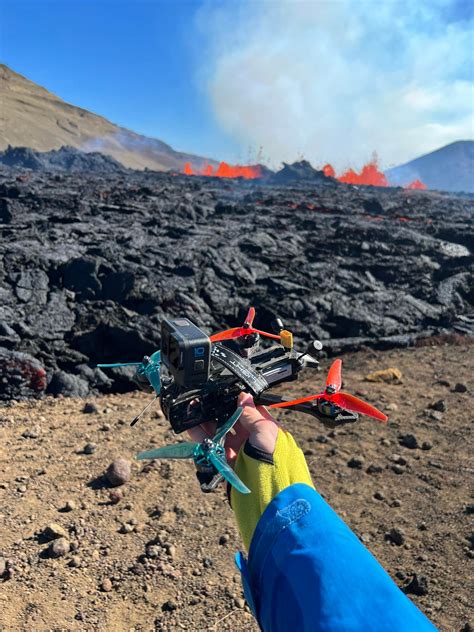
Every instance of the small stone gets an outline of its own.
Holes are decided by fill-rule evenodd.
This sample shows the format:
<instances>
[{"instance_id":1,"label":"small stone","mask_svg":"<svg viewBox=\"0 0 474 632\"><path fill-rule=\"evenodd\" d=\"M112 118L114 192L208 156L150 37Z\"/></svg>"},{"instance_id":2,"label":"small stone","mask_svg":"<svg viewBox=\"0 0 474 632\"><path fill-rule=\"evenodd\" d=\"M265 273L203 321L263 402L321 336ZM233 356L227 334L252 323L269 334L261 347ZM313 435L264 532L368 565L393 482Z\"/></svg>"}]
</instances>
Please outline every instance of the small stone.
<instances>
[{"instance_id":1,"label":"small stone","mask_svg":"<svg viewBox=\"0 0 474 632\"><path fill-rule=\"evenodd\" d=\"M22 433L22 437L35 439L39 437L41 433L41 427L38 425L36 425L31 428L27 429Z\"/></svg>"},{"instance_id":2,"label":"small stone","mask_svg":"<svg viewBox=\"0 0 474 632\"><path fill-rule=\"evenodd\" d=\"M173 545L171 545L167 547L167 553L170 558L173 559L176 557L176 547Z\"/></svg>"},{"instance_id":3,"label":"small stone","mask_svg":"<svg viewBox=\"0 0 474 632\"><path fill-rule=\"evenodd\" d=\"M160 547L156 545L148 545L146 548L146 556L151 559L156 558L160 555L160 551L161 551Z\"/></svg>"},{"instance_id":4,"label":"small stone","mask_svg":"<svg viewBox=\"0 0 474 632\"><path fill-rule=\"evenodd\" d=\"M426 523L424 522L420 522L417 526L418 529L422 531L426 531L427 529L428 528Z\"/></svg>"},{"instance_id":5,"label":"small stone","mask_svg":"<svg viewBox=\"0 0 474 632\"><path fill-rule=\"evenodd\" d=\"M95 453L96 449L97 449L97 445L93 443L88 443L84 446L83 451L83 453L87 455L91 455L91 454Z\"/></svg>"},{"instance_id":6,"label":"small stone","mask_svg":"<svg viewBox=\"0 0 474 632\"><path fill-rule=\"evenodd\" d=\"M380 491L376 491L374 494L374 498L381 501L385 500L385 495Z\"/></svg>"},{"instance_id":7,"label":"small stone","mask_svg":"<svg viewBox=\"0 0 474 632\"><path fill-rule=\"evenodd\" d=\"M403 581L406 579L406 574L402 571L398 571L395 573L395 577L400 580Z\"/></svg>"},{"instance_id":8,"label":"small stone","mask_svg":"<svg viewBox=\"0 0 474 632\"><path fill-rule=\"evenodd\" d=\"M0 557L0 577L1 577L6 573L7 565L6 559L4 557Z\"/></svg>"},{"instance_id":9,"label":"small stone","mask_svg":"<svg viewBox=\"0 0 474 632\"><path fill-rule=\"evenodd\" d=\"M91 552L91 553L90 557L92 561L98 561L100 558L100 554L99 550L95 549Z\"/></svg>"},{"instance_id":10,"label":"small stone","mask_svg":"<svg viewBox=\"0 0 474 632\"><path fill-rule=\"evenodd\" d=\"M443 420L443 413L439 411L433 410L429 410L428 413L428 417L433 420L439 422Z\"/></svg>"},{"instance_id":11,"label":"small stone","mask_svg":"<svg viewBox=\"0 0 474 632\"><path fill-rule=\"evenodd\" d=\"M67 500L62 510L62 511L67 512L73 511L77 508L76 503L72 500Z\"/></svg>"},{"instance_id":12,"label":"small stone","mask_svg":"<svg viewBox=\"0 0 474 632\"><path fill-rule=\"evenodd\" d=\"M131 474L131 462L126 459L122 457L118 457L109 465L106 471L105 475L109 483L113 486L118 486L122 485L130 480Z\"/></svg>"},{"instance_id":13,"label":"small stone","mask_svg":"<svg viewBox=\"0 0 474 632\"><path fill-rule=\"evenodd\" d=\"M100 430L106 432L111 430L111 425L106 423L107 424L103 424L100 428Z\"/></svg>"},{"instance_id":14,"label":"small stone","mask_svg":"<svg viewBox=\"0 0 474 632\"><path fill-rule=\"evenodd\" d=\"M423 596L429 593L428 585L428 581L425 576L421 575L414 574L411 580L404 588L404 592L409 594L413 594L419 596Z\"/></svg>"},{"instance_id":15,"label":"small stone","mask_svg":"<svg viewBox=\"0 0 474 632\"><path fill-rule=\"evenodd\" d=\"M431 442L427 441L426 441L422 443L421 449L426 451L431 450L433 446Z\"/></svg>"},{"instance_id":16,"label":"small stone","mask_svg":"<svg viewBox=\"0 0 474 632\"><path fill-rule=\"evenodd\" d=\"M162 611L167 612L171 612L177 609L178 606L176 602L172 600L168 600L168 601L162 604Z\"/></svg>"},{"instance_id":17,"label":"small stone","mask_svg":"<svg viewBox=\"0 0 474 632\"><path fill-rule=\"evenodd\" d=\"M467 392L468 389L466 384L462 383L456 383L456 384L453 389L453 392L459 393L463 393Z\"/></svg>"},{"instance_id":18,"label":"small stone","mask_svg":"<svg viewBox=\"0 0 474 632\"><path fill-rule=\"evenodd\" d=\"M109 578L105 578L102 582L100 586L100 590L103 592L110 592L112 589L113 588L111 580Z\"/></svg>"},{"instance_id":19,"label":"small stone","mask_svg":"<svg viewBox=\"0 0 474 632\"><path fill-rule=\"evenodd\" d=\"M446 402L444 399L440 399L430 404L429 407L430 409L441 412L445 413L447 409Z\"/></svg>"},{"instance_id":20,"label":"small stone","mask_svg":"<svg viewBox=\"0 0 474 632\"><path fill-rule=\"evenodd\" d=\"M126 523L123 523L119 529L119 533L123 534L127 534L133 532L134 530L134 526L130 524Z\"/></svg>"},{"instance_id":21,"label":"small stone","mask_svg":"<svg viewBox=\"0 0 474 632\"><path fill-rule=\"evenodd\" d=\"M391 444L390 440L386 438L382 438L380 441L381 445L385 446L387 447L391 445Z\"/></svg>"},{"instance_id":22,"label":"small stone","mask_svg":"<svg viewBox=\"0 0 474 632\"><path fill-rule=\"evenodd\" d=\"M17 491L21 493L25 493L27 491L27 487L24 485L20 485L17 489Z\"/></svg>"},{"instance_id":23,"label":"small stone","mask_svg":"<svg viewBox=\"0 0 474 632\"><path fill-rule=\"evenodd\" d=\"M401 500L397 499L394 499L391 504L392 507L401 507L402 505L402 504Z\"/></svg>"},{"instance_id":24,"label":"small stone","mask_svg":"<svg viewBox=\"0 0 474 632\"><path fill-rule=\"evenodd\" d=\"M360 456L355 456L357 457L353 457L347 462L347 466L354 469L362 469L363 466L365 461L364 457Z\"/></svg>"},{"instance_id":25,"label":"small stone","mask_svg":"<svg viewBox=\"0 0 474 632\"><path fill-rule=\"evenodd\" d=\"M205 568L209 568L212 567L213 563L211 558L204 558L203 561L203 565Z\"/></svg>"},{"instance_id":26,"label":"small stone","mask_svg":"<svg viewBox=\"0 0 474 632\"><path fill-rule=\"evenodd\" d=\"M52 540L59 538L67 538L68 534L66 530L62 527L56 523L49 523L42 533L45 538Z\"/></svg>"},{"instance_id":27,"label":"small stone","mask_svg":"<svg viewBox=\"0 0 474 632\"><path fill-rule=\"evenodd\" d=\"M114 489L109 492L109 500L111 504L117 504L121 501L123 497L123 493L121 489Z\"/></svg>"},{"instance_id":28,"label":"small stone","mask_svg":"<svg viewBox=\"0 0 474 632\"><path fill-rule=\"evenodd\" d=\"M372 464L367 468L366 472L369 474L377 474L382 472L383 470L383 468L382 467L377 465Z\"/></svg>"},{"instance_id":29,"label":"small stone","mask_svg":"<svg viewBox=\"0 0 474 632\"><path fill-rule=\"evenodd\" d=\"M75 568L79 568L81 565L81 558L78 556L73 556L70 561L69 564L69 566Z\"/></svg>"},{"instance_id":30,"label":"small stone","mask_svg":"<svg viewBox=\"0 0 474 632\"><path fill-rule=\"evenodd\" d=\"M389 403L389 404L385 406L386 410L391 411L398 411L398 405L395 403Z\"/></svg>"},{"instance_id":31,"label":"small stone","mask_svg":"<svg viewBox=\"0 0 474 632\"><path fill-rule=\"evenodd\" d=\"M396 464L395 464L390 467L395 474L400 475L404 474L406 470L405 470L403 466Z\"/></svg>"},{"instance_id":32,"label":"small stone","mask_svg":"<svg viewBox=\"0 0 474 632\"><path fill-rule=\"evenodd\" d=\"M94 403L88 402L86 402L83 408L82 412L86 414L97 414L99 411L97 407Z\"/></svg>"},{"instance_id":33,"label":"small stone","mask_svg":"<svg viewBox=\"0 0 474 632\"><path fill-rule=\"evenodd\" d=\"M402 383L402 372L397 368L390 367L386 369L376 371L369 374L365 376L364 380L371 382L376 382L393 383L398 384Z\"/></svg>"},{"instance_id":34,"label":"small stone","mask_svg":"<svg viewBox=\"0 0 474 632\"><path fill-rule=\"evenodd\" d=\"M401 529L397 527L393 527L390 531L385 534L385 539L399 546L403 545L406 541L405 533Z\"/></svg>"},{"instance_id":35,"label":"small stone","mask_svg":"<svg viewBox=\"0 0 474 632\"><path fill-rule=\"evenodd\" d=\"M329 443L328 442L328 438L324 435L318 435L316 438L316 442L323 444Z\"/></svg>"},{"instance_id":36,"label":"small stone","mask_svg":"<svg viewBox=\"0 0 474 632\"><path fill-rule=\"evenodd\" d=\"M51 542L49 546L49 550L50 554L54 557L61 557L69 553L70 549L70 544L68 540L64 537L59 537L61 538L56 539Z\"/></svg>"},{"instance_id":37,"label":"small stone","mask_svg":"<svg viewBox=\"0 0 474 632\"><path fill-rule=\"evenodd\" d=\"M415 449L418 447L418 443L417 439L414 435L410 434L405 434L407 435L400 435L399 438L399 444L404 447L411 449Z\"/></svg>"},{"instance_id":38,"label":"small stone","mask_svg":"<svg viewBox=\"0 0 474 632\"><path fill-rule=\"evenodd\" d=\"M400 465L406 465L407 463L406 459L400 455L396 454L392 454L389 459L396 463Z\"/></svg>"},{"instance_id":39,"label":"small stone","mask_svg":"<svg viewBox=\"0 0 474 632\"><path fill-rule=\"evenodd\" d=\"M219 543L220 545L224 545L228 543L230 541L230 537L228 534L224 534L220 536Z\"/></svg>"},{"instance_id":40,"label":"small stone","mask_svg":"<svg viewBox=\"0 0 474 632\"><path fill-rule=\"evenodd\" d=\"M241 598L235 598L234 600L234 604L237 608L241 609L245 608L245 603L246 605L245 599Z\"/></svg>"}]
</instances>

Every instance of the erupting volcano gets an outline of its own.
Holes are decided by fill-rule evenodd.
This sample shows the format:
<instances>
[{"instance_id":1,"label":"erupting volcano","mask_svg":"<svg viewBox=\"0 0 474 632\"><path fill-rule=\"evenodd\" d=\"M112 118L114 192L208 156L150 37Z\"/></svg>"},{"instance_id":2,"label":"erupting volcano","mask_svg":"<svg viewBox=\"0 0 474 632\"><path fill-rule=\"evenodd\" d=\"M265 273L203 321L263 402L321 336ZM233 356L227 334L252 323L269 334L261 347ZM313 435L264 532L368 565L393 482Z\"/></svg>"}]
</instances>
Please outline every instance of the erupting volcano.
<instances>
[{"instance_id":1,"label":"erupting volcano","mask_svg":"<svg viewBox=\"0 0 474 632\"><path fill-rule=\"evenodd\" d=\"M187 162L184 166L184 173L187 175L195 175L228 178L236 178L241 177L245 179L254 179L261 178L263 174L260 166L256 165L230 165L222 161L215 170L211 165L206 165L203 169L199 170L193 169L191 163Z\"/></svg>"},{"instance_id":2,"label":"erupting volcano","mask_svg":"<svg viewBox=\"0 0 474 632\"><path fill-rule=\"evenodd\" d=\"M377 158L375 156L372 160L362 167L360 174L351 168L338 177L334 169L330 164L326 164L322 169L325 175L329 177L335 177L339 182L356 185L369 185L381 187L386 187L393 186L389 181L384 173L379 170ZM418 179L405 186L406 189L419 189L423 190L428 189L426 185Z\"/></svg>"},{"instance_id":3,"label":"erupting volcano","mask_svg":"<svg viewBox=\"0 0 474 632\"><path fill-rule=\"evenodd\" d=\"M383 187L388 187L392 186L384 173L379 168L376 155L371 161L364 165L358 174L352 167L346 171L341 175L337 175L332 165L328 163L321 169L326 177L337 179L340 182L348 184ZM200 169L193 168L191 163L187 162L184 166L183 173L192 176L202 176L226 178L243 178L249 180L260 179L271 173L259 165L230 165L222 161L216 168L209 164ZM403 187L407 189L427 189L426 185L418 179Z\"/></svg>"}]
</instances>

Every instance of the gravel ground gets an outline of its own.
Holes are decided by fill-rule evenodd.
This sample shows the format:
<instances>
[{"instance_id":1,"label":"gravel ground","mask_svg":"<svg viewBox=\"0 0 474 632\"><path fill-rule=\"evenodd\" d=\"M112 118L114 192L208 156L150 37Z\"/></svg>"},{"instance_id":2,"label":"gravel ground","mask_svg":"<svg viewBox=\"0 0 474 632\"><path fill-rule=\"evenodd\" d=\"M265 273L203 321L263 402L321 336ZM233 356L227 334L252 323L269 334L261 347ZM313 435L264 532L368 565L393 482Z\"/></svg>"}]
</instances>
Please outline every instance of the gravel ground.
<instances>
[{"instance_id":1,"label":"gravel ground","mask_svg":"<svg viewBox=\"0 0 474 632\"><path fill-rule=\"evenodd\" d=\"M258 630L244 602L232 555L242 544L223 490L211 495L200 494L191 464L162 462L140 463L132 460L135 452L173 440L168 425L157 409L133 428L127 424L147 398L142 392L88 399L90 412L84 412L85 400L48 397L40 401L16 403L0 409L0 629L8 631L67 631ZM388 427L364 418L355 426L330 432L311 417L285 412L279 418L291 429L305 452L318 489L372 551L398 583L442 631L472 630L473 499L467 487L474 468L469 449L472 415L473 346L462 344L377 352L369 350L343 356L345 389L374 403L391 416ZM132 461L130 480L115 488L103 476L110 463L119 456ZM402 371L402 383L369 383L363 379L370 371L395 367ZM322 361L323 372L312 380L291 385L287 393L317 392L330 361Z\"/></svg>"}]
</instances>

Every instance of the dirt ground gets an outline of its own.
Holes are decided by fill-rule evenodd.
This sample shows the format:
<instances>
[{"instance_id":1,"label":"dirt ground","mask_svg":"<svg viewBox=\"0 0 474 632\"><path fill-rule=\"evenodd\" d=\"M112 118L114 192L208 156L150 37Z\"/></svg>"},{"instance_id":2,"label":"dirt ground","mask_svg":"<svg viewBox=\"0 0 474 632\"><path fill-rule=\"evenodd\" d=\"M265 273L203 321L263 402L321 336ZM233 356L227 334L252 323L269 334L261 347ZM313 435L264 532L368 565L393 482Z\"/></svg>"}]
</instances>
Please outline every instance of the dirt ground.
<instances>
[{"instance_id":1,"label":"dirt ground","mask_svg":"<svg viewBox=\"0 0 474 632\"><path fill-rule=\"evenodd\" d=\"M84 414L84 400L48 398L0 408L0 570L7 565L0 582L0 630L5 631L86 631L223 630L252 631L258 629L242 598L240 579L233 562L234 553L242 544L223 490L209 496L200 493L190 462L133 462L131 480L120 488L123 498L109 498L112 491L101 477L116 455L131 459L139 451L171 441L174 437L157 409L132 428L128 423L148 398L139 392L88 400L98 411ZM329 431L311 417L285 412L278 416L292 430L306 454L318 490L352 528L402 588L411 584L411 597L442 631L472 630L473 498L468 487L474 470L471 446L473 347L463 344L382 352L364 351L343 356L345 389L374 403L391 417L387 426L363 417L355 426ZM63 528L72 550L57 558L50 556L44 530L52 522ZM368 383L363 377L373 370L396 366L403 374L402 384ZM291 394L317 392L330 362L322 360L322 372L287 389ZM404 435L414 435L418 448L399 444L411 442Z\"/></svg>"}]
</instances>

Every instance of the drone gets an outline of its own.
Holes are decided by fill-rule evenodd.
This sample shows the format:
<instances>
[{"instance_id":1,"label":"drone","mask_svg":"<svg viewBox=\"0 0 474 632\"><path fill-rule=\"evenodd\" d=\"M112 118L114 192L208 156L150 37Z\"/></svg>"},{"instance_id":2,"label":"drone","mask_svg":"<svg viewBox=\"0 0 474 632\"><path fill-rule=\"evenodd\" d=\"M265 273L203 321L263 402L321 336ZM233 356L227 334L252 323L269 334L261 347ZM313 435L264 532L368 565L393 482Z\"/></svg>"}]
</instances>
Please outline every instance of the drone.
<instances>
[{"instance_id":1,"label":"drone","mask_svg":"<svg viewBox=\"0 0 474 632\"><path fill-rule=\"evenodd\" d=\"M213 491L224 478L241 493L251 493L226 462L224 443L226 435L238 421L243 409L238 406L238 397L243 391L252 394L256 405L264 405L271 409L286 408L311 415L330 427L357 422L360 414L386 423L388 417L373 406L350 394L342 391L342 361L338 359L331 365L323 392L291 400L267 391L282 383L297 380L299 372L306 368L319 369L319 363L315 356L322 348L321 342L314 339L303 352L295 350L292 332L285 329L281 320L277 318L272 325L277 334L254 328L255 309L251 306L242 326L230 328L209 336L187 318L163 319L161 330L161 349L137 362L98 364L101 368L136 366L135 380L141 388L151 391L155 396L131 422L132 427L150 406L159 398L162 411L175 433L179 434L203 423L214 422L216 426L216 436L205 438L202 443L183 442L140 453L136 459L193 459L202 491ZM262 345L262 338L272 342L270 347Z\"/></svg>"}]
</instances>

